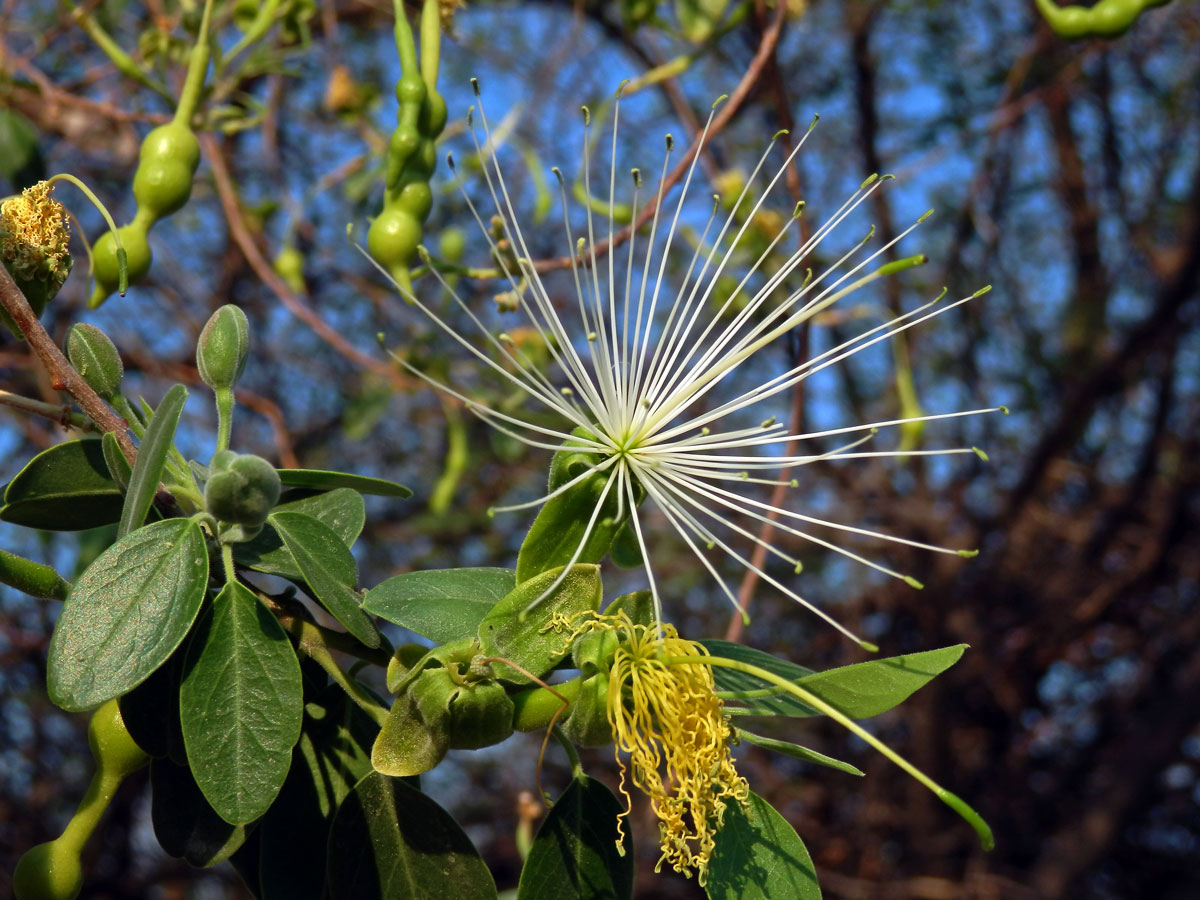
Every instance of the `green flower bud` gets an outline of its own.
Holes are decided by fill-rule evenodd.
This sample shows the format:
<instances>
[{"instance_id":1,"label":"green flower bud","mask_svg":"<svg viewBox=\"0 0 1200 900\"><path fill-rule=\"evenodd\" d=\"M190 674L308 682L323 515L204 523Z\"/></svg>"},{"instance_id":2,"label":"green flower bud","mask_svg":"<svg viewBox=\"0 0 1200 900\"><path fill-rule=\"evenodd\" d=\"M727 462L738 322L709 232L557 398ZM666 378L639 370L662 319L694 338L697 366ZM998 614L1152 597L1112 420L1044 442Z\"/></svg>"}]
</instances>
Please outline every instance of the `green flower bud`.
<instances>
[{"instance_id":1,"label":"green flower bud","mask_svg":"<svg viewBox=\"0 0 1200 900\"><path fill-rule=\"evenodd\" d=\"M278 473L267 460L252 454L238 455L228 451L221 451L212 459L209 478L205 486L205 500L207 511L222 522L240 525L246 528L255 528L262 525L277 502L281 491L281 483Z\"/></svg>"},{"instance_id":2,"label":"green flower bud","mask_svg":"<svg viewBox=\"0 0 1200 900\"><path fill-rule=\"evenodd\" d=\"M249 352L249 324L244 312L234 305L224 305L211 316L204 328L197 343L196 360L202 380L214 391L231 390L244 371Z\"/></svg>"},{"instance_id":3,"label":"green flower bud","mask_svg":"<svg viewBox=\"0 0 1200 900\"><path fill-rule=\"evenodd\" d=\"M449 747L456 749L476 749L497 744L509 737L513 731L514 705L504 688L496 680L464 684L449 704Z\"/></svg>"},{"instance_id":4,"label":"green flower bud","mask_svg":"<svg viewBox=\"0 0 1200 900\"><path fill-rule=\"evenodd\" d=\"M118 394L123 376L123 364L117 349L109 338L96 326L85 323L76 323L70 330L67 342L67 356L72 364L91 388L104 400L110 402Z\"/></svg>"}]
</instances>

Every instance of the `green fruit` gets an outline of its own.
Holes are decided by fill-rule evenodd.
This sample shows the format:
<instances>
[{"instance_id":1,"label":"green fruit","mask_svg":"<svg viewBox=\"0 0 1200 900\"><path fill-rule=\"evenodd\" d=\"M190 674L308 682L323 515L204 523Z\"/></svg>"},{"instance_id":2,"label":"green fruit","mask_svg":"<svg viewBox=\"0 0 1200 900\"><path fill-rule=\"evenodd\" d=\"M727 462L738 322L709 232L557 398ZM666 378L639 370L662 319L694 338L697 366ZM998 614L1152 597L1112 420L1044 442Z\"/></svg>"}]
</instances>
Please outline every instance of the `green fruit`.
<instances>
[{"instance_id":1,"label":"green fruit","mask_svg":"<svg viewBox=\"0 0 1200 900\"><path fill-rule=\"evenodd\" d=\"M166 160L144 161L137 169L133 181L133 190L140 209L146 210L155 220L170 215L184 206L190 197L193 175L186 165L178 161Z\"/></svg>"},{"instance_id":2,"label":"green fruit","mask_svg":"<svg viewBox=\"0 0 1200 900\"><path fill-rule=\"evenodd\" d=\"M89 305L94 307L119 289L119 269L116 250L116 241L111 231L105 231L93 246L92 257L93 275L96 282L96 287ZM131 285L145 276L151 265L152 256L147 236L147 225L138 220L118 229L127 257L128 280Z\"/></svg>"},{"instance_id":3,"label":"green fruit","mask_svg":"<svg viewBox=\"0 0 1200 900\"><path fill-rule=\"evenodd\" d=\"M67 356L72 364L92 389L105 401L111 401L119 391L123 376L123 364L118 351L109 338L96 326L85 323L76 323L69 331L67 343Z\"/></svg>"},{"instance_id":4,"label":"green fruit","mask_svg":"<svg viewBox=\"0 0 1200 900\"><path fill-rule=\"evenodd\" d=\"M503 687L494 680L464 684L450 703L449 734L449 747L455 749L476 749L497 744L509 737L513 731L514 705Z\"/></svg>"},{"instance_id":5,"label":"green fruit","mask_svg":"<svg viewBox=\"0 0 1200 900\"><path fill-rule=\"evenodd\" d=\"M252 528L262 525L277 502L281 491L281 482L277 471L266 459L250 454L239 455L219 471L211 472L205 487L205 501L207 510L220 521Z\"/></svg>"},{"instance_id":6,"label":"green fruit","mask_svg":"<svg viewBox=\"0 0 1200 900\"><path fill-rule=\"evenodd\" d=\"M194 173L198 167L200 156L200 145L193 132L184 125L172 122L158 127L149 132L143 141L139 151L139 158L142 163L155 161L166 162L175 162L183 165L190 173Z\"/></svg>"},{"instance_id":7,"label":"green fruit","mask_svg":"<svg viewBox=\"0 0 1200 900\"><path fill-rule=\"evenodd\" d=\"M61 838L54 841L40 844L27 851L19 860L13 874L12 887L15 900L73 900L81 891L83 879L79 849Z\"/></svg>"},{"instance_id":8,"label":"green fruit","mask_svg":"<svg viewBox=\"0 0 1200 900\"><path fill-rule=\"evenodd\" d=\"M119 781L148 762L150 758L133 739L126 728L117 699L111 699L100 706L91 717L88 734L89 745L99 771L104 778Z\"/></svg>"},{"instance_id":9,"label":"green fruit","mask_svg":"<svg viewBox=\"0 0 1200 900\"><path fill-rule=\"evenodd\" d=\"M249 324L245 313L236 306L228 304L218 309L208 320L197 342L196 359L200 377L214 391L232 389L244 371L249 353Z\"/></svg>"},{"instance_id":10,"label":"green fruit","mask_svg":"<svg viewBox=\"0 0 1200 900\"><path fill-rule=\"evenodd\" d=\"M398 267L406 267L414 257L422 236L421 222L412 213L398 208L391 208L383 212L373 220L368 233L367 245L370 255L385 268L392 270Z\"/></svg>"}]
</instances>

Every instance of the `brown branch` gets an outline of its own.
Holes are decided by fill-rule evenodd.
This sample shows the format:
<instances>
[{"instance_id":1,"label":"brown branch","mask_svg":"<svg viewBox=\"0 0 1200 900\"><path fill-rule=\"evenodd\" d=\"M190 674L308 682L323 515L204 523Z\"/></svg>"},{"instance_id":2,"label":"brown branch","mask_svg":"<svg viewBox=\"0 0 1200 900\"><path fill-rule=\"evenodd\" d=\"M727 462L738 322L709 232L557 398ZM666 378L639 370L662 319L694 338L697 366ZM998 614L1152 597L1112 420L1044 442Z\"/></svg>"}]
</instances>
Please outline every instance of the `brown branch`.
<instances>
[{"instance_id":1,"label":"brown branch","mask_svg":"<svg viewBox=\"0 0 1200 900\"><path fill-rule=\"evenodd\" d=\"M0 266L0 302L25 336L31 348L50 374L54 389L67 391L81 408L102 431L114 434L126 458L132 463L137 453L129 437L125 420L112 411L80 375L51 338L31 308L24 295L4 266Z\"/></svg>"},{"instance_id":2,"label":"brown branch","mask_svg":"<svg viewBox=\"0 0 1200 900\"><path fill-rule=\"evenodd\" d=\"M742 79L713 118L706 140L711 141L732 119L739 110L762 75L777 46L784 22L787 5L779 2L772 22L763 32L759 46ZM701 131L695 138L684 156L664 179L653 198L641 211L633 222L615 234L595 245L595 255L599 256L622 245L639 229L649 222L659 208L659 200L683 178L703 144ZM541 273L570 268L574 265L585 265L591 260L588 253L589 258L566 256L533 262L534 271Z\"/></svg>"}]
</instances>

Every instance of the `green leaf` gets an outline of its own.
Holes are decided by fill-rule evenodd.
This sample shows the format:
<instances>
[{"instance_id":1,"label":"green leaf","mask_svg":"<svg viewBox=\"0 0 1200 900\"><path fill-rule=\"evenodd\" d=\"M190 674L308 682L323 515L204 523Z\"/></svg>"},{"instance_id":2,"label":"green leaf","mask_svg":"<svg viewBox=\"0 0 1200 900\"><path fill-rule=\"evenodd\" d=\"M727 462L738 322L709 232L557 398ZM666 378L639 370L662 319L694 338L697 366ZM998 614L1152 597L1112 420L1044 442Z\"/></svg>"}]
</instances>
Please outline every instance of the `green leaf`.
<instances>
[{"instance_id":1,"label":"green leaf","mask_svg":"<svg viewBox=\"0 0 1200 900\"><path fill-rule=\"evenodd\" d=\"M348 548L352 546L365 524L365 507L362 495L352 490L343 488L314 496L278 504L273 511L278 512L286 511L303 513L328 525ZM303 577L275 530L268 523L254 540L233 545L236 562L258 571L300 581Z\"/></svg>"},{"instance_id":2,"label":"green leaf","mask_svg":"<svg viewBox=\"0 0 1200 900\"><path fill-rule=\"evenodd\" d=\"M322 491L345 488L364 494L405 498L413 496L411 489L390 480L341 472L309 469L277 469L283 485Z\"/></svg>"},{"instance_id":3,"label":"green leaf","mask_svg":"<svg viewBox=\"0 0 1200 900\"><path fill-rule=\"evenodd\" d=\"M488 868L455 820L431 799L401 780L374 773L365 776L343 802L335 817L329 839L327 882L330 900L496 900L497 892Z\"/></svg>"},{"instance_id":4,"label":"green leaf","mask_svg":"<svg viewBox=\"0 0 1200 900\"><path fill-rule=\"evenodd\" d=\"M188 519L168 519L134 531L105 550L77 580L61 611L49 648L48 685L51 700L68 711L81 711L129 691L157 669L180 644L196 617L206 592L209 574L207 548L199 525Z\"/></svg>"},{"instance_id":5,"label":"green leaf","mask_svg":"<svg viewBox=\"0 0 1200 900\"><path fill-rule=\"evenodd\" d=\"M149 423L142 440L133 466L118 528L118 538L125 536L143 523L155 496L167 456L171 448L178 422L187 398L187 390L183 385L177 384L169 389Z\"/></svg>"},{"instance_id":6,"label":"green leaf","mask_svg":"<svg viewBox=\"0 0 1200 900\"><path fill-rule=\"evenodd\" d=\"M44 164L38 145L36 128L29 119L10 107L0 108L0 174L10 181L15 189L22 189L45 177Z\"/></svg>"},{"instance_id":7,"label":"green leaf","mask_svg":"<svg viewBox=\"0 0 1200 900\"><path fill-rule=\"evenodd\" d=\"M575 565L552 592L527 612L529 605L539 599L561 574L562 568L552 569L518 585L498 603L480 623L478 633L481 653L486 656L503 657L521 666L537 677L542 676L567 655L569 648L567 635L548 627L556 614L572 617L584 612L598 609L603 589L597 565ZM516 683L531 682L528 676L505 664L493 663L497 677Z\"/></svg>"},{"instance_id":8,"label":"green leaf","mask_svg":"<svg viewBox=\"0 0 1200 900\"><path fill-rule=\"evenodd\" d=\"M188 769L164 758L152 760L150 770L152 793L151 816L156 838L164 851L170 856L183 859L194 866L205 867L214 865L226 859L242 845L246 837L246 826L228 824L211 808Z\"/></svg>"},{"instance_id":9,"label":"green leaf","mask_svg":"<svg viewBox=\"0 0 1200 900\"><path fill-rule=\"evenodd\" d=\"M618 831L618 817L625 808L603 783L581 774L574 779L552 808L539 828L521 873L517 894L518 900L626 900L632 896L634 875L632 837L628 827ZM618 840L624 852L617 852Z\"/></svg>"},{"instance_id":10,"label":"green leaf","mask_svg":"<svg viewBox=\"0 0 1200 900\"><path fill-rule=\"evenodd\" d=\"M334 685L323 690L305 705L304 723L288 777L280 793L257 831L261 836L261 900L323 900L326 871L326 848L330 826L337 808L359 780L371 771L370 748L379 727L347 696L340 686Z\"/></svg>"},{"instance_id":11,"label":"green leaf","mask_svg":"<svg viewBox=\"0 0 1200 900\"><path fill-rule=\"evenodd\" d=\"M84 439L57 444L33 457L5 488L4 505L0 507L0 520L32 528L60 531L82 530L119 522L124 498L109 474L100 439Z\"/></svg>"},{"instance_id":12,"label":"green leaf","mask_svg":"<svg viewBox=\"0 0 1200 900\"><path fill-rule=\"evenodd\" d=\"M277 510L270 515L269 522L282 539L296 566L318 600L351 634L371 649L381 646L382 637L368 616L361 610L361 596L351 588L357 579L357 569L352 555L335 531L323 522L303 513Z\"/></svg>"},{"instance_id":13,"label":"green leaf","mask_svg":"<svg viewBox=\"0 0 1200 900\"><path fill-rule=\"evenodd\" d=\"M870 717L892 709L960 659L968 645L961 644L944 648L866 662L828 670L800 679L799 684L847 716L858 719Z\"/></svg>"},{"instance_id":14,"label":"green leaf","mask_svg":"<svg viewBox=\"0 0 1200 900\"><path fill-rule=\"evenodd\" d=\"M366 593L363 606L367 611L439 643L444 643L475 635L480 623L497 603L515 588L514 570L499 568L461 568L457 569L420 571L393 576Z\"/></svg>"},{"instance_id":15,"label":"green leaf","mask_svg":"<svg viewBox=\"0 0 1200 900\"><path fill-rule=\"evenodd\" d=\"M790 824L760 796L750 792L746 809L733 802L727 806L722 827L715 836L715 850L710 862L706 890L711 900L820 900L821 895L814 866L805 845Z\"/></svg>"},{"instance_id":16,"label":"green leaf","mask_svg":"<svg viewBox=\"0 0 1200 900\"><path fill-rule=\"evenodd\" d=\"M766 696L748 699L725 700L727 711L735 714L744 710L748 714L761 715L810 716L818 715L815 710L788 695L776 692L779 688L749 674L723 667L712 667L714 679L718 691L727 692L758 691L769 689L772 693ZM813 674L812 670L737 643L715 639L700 641L712 655L741 661L789 679L797 681L806 676ZM737 702L737 708L730 705Z\"/></svg>"},{"instance_id":17,"label":"green leaf","mask_svg":"<svg viewBox=\"0 0 1200 900\"><path fill-rule=\"evenodd\" d=\"M406 690L397 696L372 748L371 761L375 770L389 776L413 776L429 771L440 763L449 749L449 736L445 721L448 711L441 721L429 723L422 717L412 690Z\"/></svg>"},{"instance_id":18,"label":"green leaf","mask_svg":"<svg viewBox=\"0 0 1200 900\"><path fill-rule=\"evenodd\" d=\"M302 688L299 664L291 644L276 618L239 582L229 582L202 617L190 642L180 693L180 716L187 756L193 775L213 809L229 823L244 824L259 818L272 803L283 784L291 764L291 751L299 737L302 714Z\"/></svg>"},{"instance_id":19,"label":"green leaf","mask_svg":"<svg viewBox=\"0 0 1200 900\"><path fill-rule=\"evenodd\" d=\"M799 745L762 736L736 727L735 732L740 740L805 761L821 765L858 776L866 774L853 765Z\"/></svg>"},{"instance_id":20,"label":"green leaf","mask_svg":"<svg viewBox=\"0 0 1200 900\"><path fill-rule=\"evenodd\" d=\"M101 442L102 450L105 462L110 475L118 489L123 493L127 491L132 473L132 468L120 447L115 435L109 431L102 435Z\"/></svg>"}]
</instances>

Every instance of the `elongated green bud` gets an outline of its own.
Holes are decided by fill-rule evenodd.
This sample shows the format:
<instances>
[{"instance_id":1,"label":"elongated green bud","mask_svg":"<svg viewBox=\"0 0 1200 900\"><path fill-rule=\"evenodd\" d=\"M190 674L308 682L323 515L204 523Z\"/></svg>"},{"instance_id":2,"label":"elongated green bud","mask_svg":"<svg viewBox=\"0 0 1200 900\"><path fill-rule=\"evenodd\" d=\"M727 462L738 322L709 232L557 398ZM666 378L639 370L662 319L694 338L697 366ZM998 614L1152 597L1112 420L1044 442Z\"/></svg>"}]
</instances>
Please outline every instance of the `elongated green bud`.
<instances>
[{"instance_id":1,"label":"elongated green bud","mask_svg":"<svg viewBox=\"0 0 1200 900\"><path fill-rule=\"evenodd\" d=\"M227 304L218 309L207 322L197 343L196 358L201 379L214 391L231 390L243 373L249 354L249 324L246 316L240 308Z\"/></svg>"},{"instance_id":2,"label":"elongated green bud","mask_svg":"<svg viewBox=\"0 0 1200 900\"><path fill-rule=\"evenodd\" d=\"M111 402L119 391L124 372L122 361L115 345L98 327L85 323L76 323L70 330L67 342L67 354L70 361L91 388L106 402Z\"/></svg>"}]
</instances>

